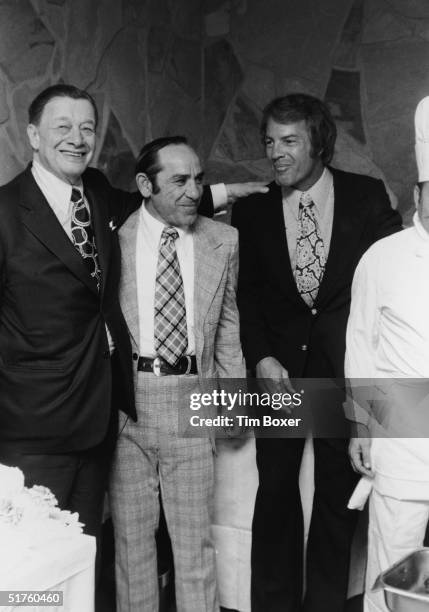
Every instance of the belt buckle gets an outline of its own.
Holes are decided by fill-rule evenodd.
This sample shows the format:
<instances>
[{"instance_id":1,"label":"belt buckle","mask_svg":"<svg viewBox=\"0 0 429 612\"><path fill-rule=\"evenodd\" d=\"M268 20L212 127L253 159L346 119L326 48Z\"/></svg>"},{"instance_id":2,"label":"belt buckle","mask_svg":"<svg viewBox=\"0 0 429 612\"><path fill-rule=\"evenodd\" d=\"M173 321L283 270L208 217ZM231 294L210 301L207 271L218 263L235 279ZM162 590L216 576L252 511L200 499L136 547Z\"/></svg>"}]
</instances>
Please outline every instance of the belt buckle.
<instances>
[{"instance_id":1,"label":"belt buckle","mask_svg":"<svg viewBox=\"0 0 429 612\"><path fill-rule=\"evenodd\" d=\"M159 377L163 375L162 371L161 373L161 368L162 362L160 357L158 356L154 358L152 366L152 370L155 376Z\"/></svg>"},{"instance_id":2,"label":"belt buckle","mask_svg":"<svg viewBox=\"0 0 429 612\"><path fill-rule=\"evenodd\" d=\"M185 375L189 375L190 372L192 367L192 361L190 356L188 355L186 355L187 363L187 367L185 373Z\"/></svg>"}]
</instances>

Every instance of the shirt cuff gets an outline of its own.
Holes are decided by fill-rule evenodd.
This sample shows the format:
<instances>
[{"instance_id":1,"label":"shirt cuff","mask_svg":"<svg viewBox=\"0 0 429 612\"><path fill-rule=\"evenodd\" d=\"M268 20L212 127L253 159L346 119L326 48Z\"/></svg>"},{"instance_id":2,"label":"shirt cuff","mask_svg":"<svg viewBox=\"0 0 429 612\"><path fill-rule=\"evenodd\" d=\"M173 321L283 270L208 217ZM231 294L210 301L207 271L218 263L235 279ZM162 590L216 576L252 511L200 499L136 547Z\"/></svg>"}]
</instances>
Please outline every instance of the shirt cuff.
<instances>
[{"instance_id":1,"label":"shirt cuff","mask_svg":"<svg viewBox=\"0 0 429 612\"><path fill-rule=\"evenodd\" d=\"M213 205L215 214L221 212L226 206L228 201L228 197L226 187L224 183L220 183L218 184L210 185L211 192L213 201Z\"/></svg>"}]
</instances>

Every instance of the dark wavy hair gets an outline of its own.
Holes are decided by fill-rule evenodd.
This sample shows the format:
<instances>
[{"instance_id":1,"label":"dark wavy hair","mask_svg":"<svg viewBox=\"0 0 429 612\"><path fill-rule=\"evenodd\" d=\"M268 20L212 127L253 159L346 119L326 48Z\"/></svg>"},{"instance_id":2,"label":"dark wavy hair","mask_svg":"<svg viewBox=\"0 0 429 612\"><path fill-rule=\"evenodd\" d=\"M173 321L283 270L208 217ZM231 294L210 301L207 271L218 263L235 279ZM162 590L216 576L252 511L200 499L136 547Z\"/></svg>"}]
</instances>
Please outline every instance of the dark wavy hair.
<instances>
[{"instance_id":1,"label":"dark wavy hair","mask_svg":"<svg viewBox=\"0 0 429 612\"><path fill-rule=\"evenodd\" d=\"M187 138L183 136L170 136L158 138L152 141L143 146L138 156L135 168L135 174L143 173L147 175L152 185L153 191L155 194L159 192L159 188L156 177L162 168L159 162L159 151L168 146L173 145L188 144Z\"/></svg>"},{"instance_id":2,"label":"dark wavy hair","mask_svg":"<svg viewBox=\"0 0 429 612\"><path fill-rule=\"evenodd\" d=\"M29 124L38 125L45 107L53 98L60 97L65 97L77 100L81 99L85 99L91 104L94 112L96 126L98 122L98 112L95 101L91 95L86 91L78 88L72 85L62 84L57 84L44 89L30 104L28 113L29 117Z\"/></svg>"},{"instance_id":3,"label":"dark wavy hair","mask_svg":"<svg viewBox=\"0 0 429 612\"><path fill-rule=\"evenodd\" d=\"M333 157L337 131L334 120L326 104L317 98L310 95L299 93L293 93L273 100L264 108L260 130L262 139L265 139L267 123L270 118L278 123L285 124L294 123L300 121L305 121L308 129L312 148L312 157L319 156L324 165L329 164Z\"/></svg>"}]
</instances>

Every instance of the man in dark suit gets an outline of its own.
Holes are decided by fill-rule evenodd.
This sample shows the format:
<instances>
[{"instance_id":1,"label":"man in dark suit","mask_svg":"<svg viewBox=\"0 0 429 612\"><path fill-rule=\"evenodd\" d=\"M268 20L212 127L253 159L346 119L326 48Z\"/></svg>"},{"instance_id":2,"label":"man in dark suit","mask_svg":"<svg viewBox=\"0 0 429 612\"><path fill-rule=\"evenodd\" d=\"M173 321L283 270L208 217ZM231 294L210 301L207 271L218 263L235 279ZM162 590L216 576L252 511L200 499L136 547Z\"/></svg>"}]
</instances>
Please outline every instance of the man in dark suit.
<instances>
[{"instance_id":1,"label":"man in dark suit","mask_svg":"<svg viewBox=\"0 0 429 612\"><path fill-rule=\"evenodd\" d=\"M271 392L292 392L291 378L342 379L345 348L345 332L350 303L350 289L354 270L361 256L373 242L402 228L400 216L392 209L382 181L330 168L336 136L335 124L326 106L316 98L301 93L273 100L264 111L261 129L268 159L272 162L275 179L266 195L256 195L234 205L232 221L240 233L240 269L238 295L244 352L248 367L254 368L264 390ZM274 439L260 438L256 440L259 483L253 522L252 559L252 612L343 612L346 599L350 553L355 517L346 507L356 479L347 461L346 433L343 438L314 437L315 471L315 490L307 553L306 593L302 604L303 572L303 523L298 478L304 443L304 438ZM329 414L329 420L339 423L339 431L346 431L342 415L342 395L340 391L317 409L319 414Z\"/></svg>"},{"instance_id":2,"label":"man in dark suit","mask_svg":"<svg viewBox=\"0 0 429 612\"><path fill-rule=\"evenodd\" d=\"M69 85L56 85L42 92L30 105L28 135L33 152L33 164L0 190L0 462L21 467L25 473L26 485L42 484L52 489L62 507L78 512L87 532L95 534L99 526L109 463L106 459L112 451L116 428L111 406L112 387L121 399L119 406L128 413L134 411L131 353L127 330L118 301L120 262L118 241L111 220L114 214L111 187L101 173L88 167L94 152L97 111L93 99L85 92Z\"/></svg>"}]
</instances>

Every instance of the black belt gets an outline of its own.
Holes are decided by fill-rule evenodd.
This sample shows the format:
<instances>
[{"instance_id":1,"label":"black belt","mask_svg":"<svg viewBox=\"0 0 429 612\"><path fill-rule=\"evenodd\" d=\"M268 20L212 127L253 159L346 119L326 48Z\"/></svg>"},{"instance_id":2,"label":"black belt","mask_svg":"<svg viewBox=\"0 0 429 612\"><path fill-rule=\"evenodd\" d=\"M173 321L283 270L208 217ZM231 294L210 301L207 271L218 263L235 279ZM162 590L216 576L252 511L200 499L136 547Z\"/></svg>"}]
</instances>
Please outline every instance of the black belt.
<instances>
[{"instance_id":1,"label":"black belt","mask_svg":"<svg viewBox=\"0 0 429 612\"><path fill-rule=\"evenodd\" d=\"M138 357L137 370L144 372L151 372L158 376L174 375L197 374L197 365L195 356L182 356L173 367L161 357L152 358L140 356Z\"/></svg>"}]
</instances>

